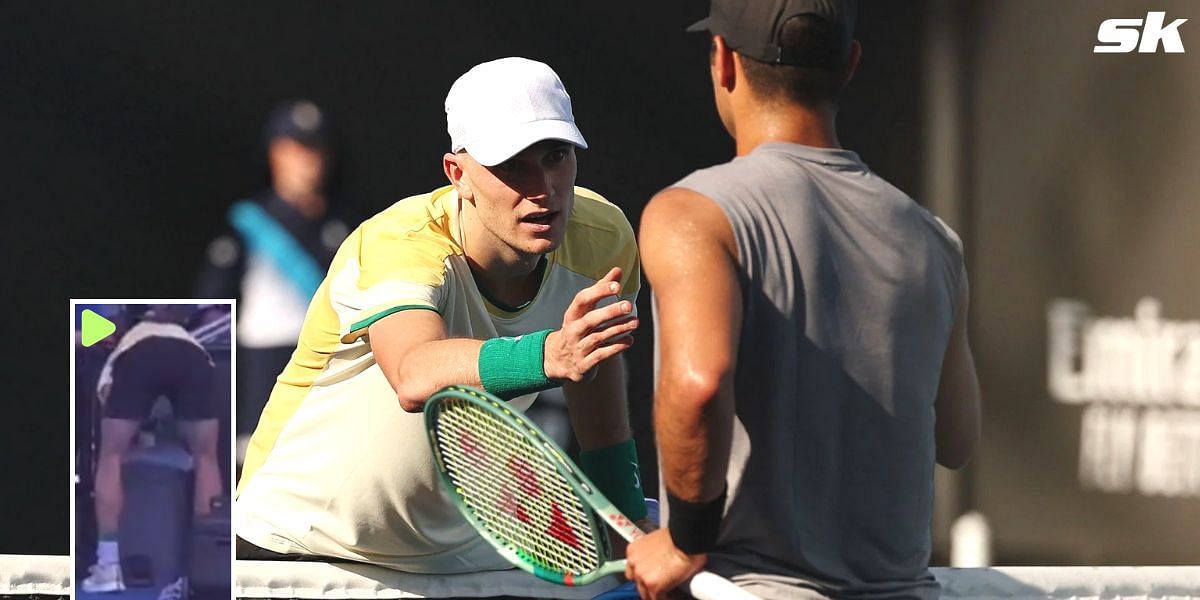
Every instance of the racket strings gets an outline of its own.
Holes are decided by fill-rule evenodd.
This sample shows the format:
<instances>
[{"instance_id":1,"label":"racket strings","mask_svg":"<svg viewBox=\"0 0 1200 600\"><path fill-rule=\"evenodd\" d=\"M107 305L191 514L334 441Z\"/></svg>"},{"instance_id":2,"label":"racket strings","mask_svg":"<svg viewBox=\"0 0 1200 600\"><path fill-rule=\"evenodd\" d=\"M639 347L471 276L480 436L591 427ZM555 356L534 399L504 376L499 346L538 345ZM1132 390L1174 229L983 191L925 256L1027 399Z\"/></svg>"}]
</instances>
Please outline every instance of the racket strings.
<instances>
[{"instance_id":1,"label":"racket strings","mask_svg":"<svg viewBox=\"0 0 1200 600\"><path fill-rule=\"evenodd\" d=\"M603 558L593 538L594 523L582 501L535 442L486 411L462 400L453 400L443 405L437 428L438 445L452 482L466 505L494 537L522 555L530 562L555 571L579 575L599 569Z\"/></svg>"}]
</instances>

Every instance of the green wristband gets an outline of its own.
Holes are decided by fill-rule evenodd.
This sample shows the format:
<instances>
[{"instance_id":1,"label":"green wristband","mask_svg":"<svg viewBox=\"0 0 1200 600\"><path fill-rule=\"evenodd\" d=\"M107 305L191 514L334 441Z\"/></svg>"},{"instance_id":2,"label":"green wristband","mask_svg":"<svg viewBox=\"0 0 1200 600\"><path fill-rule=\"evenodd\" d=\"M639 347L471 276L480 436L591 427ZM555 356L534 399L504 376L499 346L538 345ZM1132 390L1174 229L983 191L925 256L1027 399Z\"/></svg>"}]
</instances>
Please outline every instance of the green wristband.
<instances>
[{"instance_id":1,"label":"green wristband","mask_svg":"<svg viewBox=\"0 0 1200 600\"><path fill-rule=\"evenodd\" d=\"M557 386L545 375L543 366L545 340L552 330L544 330L515 337L499 337L490 339L484 342L480 349L478 367L481 383L486 391L504 400L552 388Z\"/></svg>"},{"instance_id":2,"label":"green wristband","mask_svg":"<svg viewBox=\"0 0 1200 600\"><path fill-rule=\"evenodd\" d=\"M644 494L641 486L635 441L631 439L608 447L580 452L579 459L580 467L605 496L629 519L635 521L642 519L647 515Z\"/></svg>"}]
</instances>

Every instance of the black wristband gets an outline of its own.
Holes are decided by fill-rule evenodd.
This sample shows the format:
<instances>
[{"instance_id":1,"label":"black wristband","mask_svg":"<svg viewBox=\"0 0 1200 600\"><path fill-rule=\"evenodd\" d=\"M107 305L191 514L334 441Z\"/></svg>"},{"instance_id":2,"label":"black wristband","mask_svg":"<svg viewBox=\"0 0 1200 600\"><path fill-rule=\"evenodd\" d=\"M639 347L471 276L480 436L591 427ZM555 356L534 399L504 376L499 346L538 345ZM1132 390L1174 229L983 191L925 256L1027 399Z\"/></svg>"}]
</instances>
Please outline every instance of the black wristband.
<instances>
[{"instance_id":1,"label":"black wristband","mask_svg":"<svg viewBox=\"0 0 1200 600\"><path fill-rule=\"evenodd\" d=\"M675 546L686 554L693 555L707 552L716 544L728 489L723 489L718 498L705 502L690 502L678 498L668 492L667 496L669 511L669 520L668 529Z\"/></svg>"}]
</instances>

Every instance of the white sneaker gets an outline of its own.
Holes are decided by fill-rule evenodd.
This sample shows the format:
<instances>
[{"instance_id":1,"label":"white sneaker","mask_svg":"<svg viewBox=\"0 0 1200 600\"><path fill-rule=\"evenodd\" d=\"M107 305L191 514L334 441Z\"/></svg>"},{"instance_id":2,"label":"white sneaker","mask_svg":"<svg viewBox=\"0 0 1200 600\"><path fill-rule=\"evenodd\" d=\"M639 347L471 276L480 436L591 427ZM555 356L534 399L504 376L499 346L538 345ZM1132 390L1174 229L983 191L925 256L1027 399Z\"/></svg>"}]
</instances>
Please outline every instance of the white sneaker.
<instances>
[{"instance_id":1,"label":"white sneaker","mask_svg":"<svg viewBox=\"0 0 1200 600\"><path fill-rule=\"evenodd\" d=\"M188 581L186 576L182 576L174 582L164 587L160 592L158 596L158 600L187 600L188 594Z\"/></svg>"},{"instance_id":2,"label":"white sneaker","mask_svg":"<svg viewBox=\"0 0 1200 600\"><path fill-rule=\"evenodd\" d=\"M113 563L107 564L101 563L88 567L90 575L81 582L81 587L84 592L91 593L107 593L124 591L126 588L123 582L122 571L119 563Z\"/></svg>"}]
</instances>

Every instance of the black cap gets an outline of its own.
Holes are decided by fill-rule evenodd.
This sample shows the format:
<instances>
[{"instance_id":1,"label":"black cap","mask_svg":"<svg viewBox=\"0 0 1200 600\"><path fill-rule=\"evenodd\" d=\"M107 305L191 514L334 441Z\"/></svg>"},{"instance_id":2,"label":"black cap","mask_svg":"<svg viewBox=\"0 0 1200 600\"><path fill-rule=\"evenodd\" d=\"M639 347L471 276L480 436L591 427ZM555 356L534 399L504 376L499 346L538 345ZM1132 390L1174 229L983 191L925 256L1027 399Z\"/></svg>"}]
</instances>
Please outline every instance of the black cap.
<instances>
[{"instance_id":1,"label":"black cap","mask_svg":"<svg viewBox=\"0 0 1200 600\"><path fill-rule=\"evenodd\" d=\"M725 39L728 46L741 54L766 63L803 66L836 66L821 63L828 61L824 57L788 56L779 45L779 31L788 19L802 15L813 15L828 21L840 35L840 59L847 57L852 40L855 17L855 0L712 0L709 16L687 28L688 32L708 31Z\"/></svg>"},{"instance_id":2,"label":"black cap","mask_svg":"<svg viewBox=\"0 0 1200 600\"><path fill-rule=\"evenodd\" d=\"M325 147L327 140L326 118L321 109L308 100L297 100L283 103L272 110L265 127L265 140L268 144L275 139L286 137L306 145L316 147Z\"/></svg>"}]
</instances>

